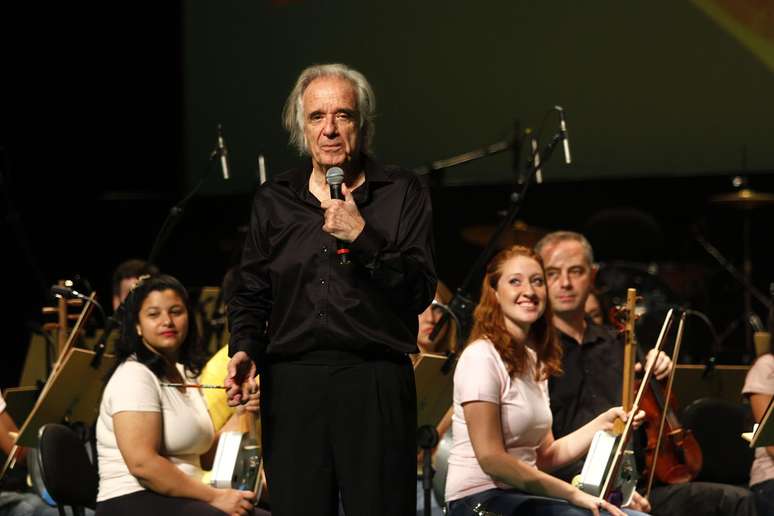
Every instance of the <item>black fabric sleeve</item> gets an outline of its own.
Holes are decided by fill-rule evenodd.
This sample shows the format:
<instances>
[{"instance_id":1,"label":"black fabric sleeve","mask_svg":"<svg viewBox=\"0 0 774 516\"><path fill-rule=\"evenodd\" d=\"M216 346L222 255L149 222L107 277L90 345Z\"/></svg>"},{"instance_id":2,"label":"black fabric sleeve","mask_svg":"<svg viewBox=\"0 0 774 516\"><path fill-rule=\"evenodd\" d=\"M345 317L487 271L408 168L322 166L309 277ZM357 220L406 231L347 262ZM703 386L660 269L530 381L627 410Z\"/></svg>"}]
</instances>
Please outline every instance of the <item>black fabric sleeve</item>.
<instances>
[{"instance_id":1,"label":"black fabric sleeve","mask_svg":"<svg viewBox=\"0 0 774 516\"><path fill-rule=\"evenodd\" d=\"M407 184L401 207L397 238L394 244L366 223L364 230L350 245L354 260L367 269L372 280L380 286L396 305L419 315L433 301L437 281L434 264L434 250L431 201L428 190L421 186L415 174L407 173Z\"/></svg>"},{"instance_id":2,"label":"black fabric sleeve","mask_svg":"<svg viewBox=\"0 0 774 516\"><path fill-rule=\"evenodd\" d=\"M272 309L271 283L267 267L269 256L268 243L265 238L264 224L268 215L261 213L260 189L255 198L251 215L249 231L245 241L240 265L238 286L230 299L226 300L228 307L228 321L230 334L229 357L240 351L244 351L249 355L260 369L262 358L268 345L267 325Z\"/></svg>"}]
</instances>

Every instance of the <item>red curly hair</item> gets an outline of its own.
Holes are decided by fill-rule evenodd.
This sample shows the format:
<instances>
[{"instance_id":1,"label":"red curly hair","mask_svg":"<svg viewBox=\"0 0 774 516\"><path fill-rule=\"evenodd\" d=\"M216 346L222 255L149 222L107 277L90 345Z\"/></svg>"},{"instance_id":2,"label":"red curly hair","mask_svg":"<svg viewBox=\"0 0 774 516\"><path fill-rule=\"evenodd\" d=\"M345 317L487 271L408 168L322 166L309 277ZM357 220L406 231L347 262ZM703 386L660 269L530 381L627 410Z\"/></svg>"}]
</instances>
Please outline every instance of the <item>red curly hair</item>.
<instances>
[{"instance_id":1,"label":"red curly hair","mask_svg":"<svg viewBox=\"0 0 774 516\"><path fill-rule=\"evenodd\" d=\"M534 260L539 264L544 275L545 273L541 257L530 249L519 245L514 245L499 252L489 263L483 280L480 300L474 312L474 325L468 342L484 338L492 342L506 366L510 375L524 373L529 364L526 346L516 344L505 328L505 317L496 296L496 288L502 274L503 265L512 258L523 256ZM537 363L534 371L536 382L549 376L561 374L562 349L551 321L552 312L549 300L546 295L546 307L544 313L530 328L526 345L533 349L537 356Z\"/></svg>"}]
</instances>

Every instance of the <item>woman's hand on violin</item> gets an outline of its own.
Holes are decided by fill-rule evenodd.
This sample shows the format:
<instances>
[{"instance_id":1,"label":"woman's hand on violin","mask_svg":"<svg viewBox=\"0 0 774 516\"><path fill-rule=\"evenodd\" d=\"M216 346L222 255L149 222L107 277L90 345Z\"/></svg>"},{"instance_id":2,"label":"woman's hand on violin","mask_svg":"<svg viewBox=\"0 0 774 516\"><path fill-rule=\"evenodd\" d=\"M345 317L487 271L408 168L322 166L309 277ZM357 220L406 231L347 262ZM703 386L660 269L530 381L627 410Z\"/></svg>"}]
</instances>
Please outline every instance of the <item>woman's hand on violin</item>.
<instances>
[{"instance_id":1,"label":"woman's hand on violin","mask_svg":"<svg viewBox=\"0 0 774 516\"><path fill-rule=\"evenodd\" d=\"M577 488L567 501L573 505L590 510L594 516L600 516L601 510L605 510L610 514L614 516L626 516L624 512L614 505L600 498L593 496L578 489Z\"/></svg>"},{"instance_id":2,"label":"woman's hand on violin","mask_svg":"<svg viewBox=\"0 0 774 516\"><path fill-rule=\"evenodd\" d=\"M663 380L670 372L673 366L671 359L662 351L660 351L653 367L653 374L657 380ZM656 350L652 349L647 353L646 360L646 368L654 359ZM643 371L642 364L638 362L635 366L635 372Z\"/></svg>"},{"instance_id":3,"label":"woman's hand on violin","mask_svg":"<svg viewBox=\"0 0 774 516\"><path fill-rule=\"evenodd\" d=\"M253 505L252 501L255 497L255 493L248 491L244 491L232 489L216 489L214 498L208 503L231 516L245 516L252 513Z\"/></svg>"},{"instance_id":4,"label":"woman's hand on violin","mask_svg":"<svg viewBox=\"0 0 774 516\"><path fill-rule=\"evenodd\" d=\"M603 430L612 430L614 422L618 419L620 419L624 422L628 421L631 414L627 414L620 405L619 407L614 407L601 414L599 417L602 418L603 424ZM632 426L635 430L640 427L644 421L645 417L645 413L643 410L639 410L635 416Z\"/></svg>"}]
</instances>

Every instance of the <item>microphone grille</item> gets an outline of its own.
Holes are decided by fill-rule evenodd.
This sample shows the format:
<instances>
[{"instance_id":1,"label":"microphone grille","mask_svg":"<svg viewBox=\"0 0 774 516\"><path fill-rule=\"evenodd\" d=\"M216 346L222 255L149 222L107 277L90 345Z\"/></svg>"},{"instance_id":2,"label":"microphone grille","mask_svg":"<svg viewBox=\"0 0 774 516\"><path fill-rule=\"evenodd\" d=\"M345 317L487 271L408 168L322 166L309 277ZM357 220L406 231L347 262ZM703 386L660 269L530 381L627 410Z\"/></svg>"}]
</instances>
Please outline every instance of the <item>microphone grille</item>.
<instances>
[{"instance_id":1,"label":"microphone grille","mask_svg":"<svg viewBox=\"0 0 774 516\"><path fill-rule=\"evenodd\" d=\"M50 293L55 296L66 298L73 298L73 290L70 288L57 285L52 285L50 289Z\"/></svg>"},{"instance_id":2,"label":"microphone grille","mask_svg":"<svg viewBox=\"0 0 774 516\"><path fill-rule=\"evenodd\" d=\"M339 167L330 167L326 173L326 180L329 185L339 185L343 183L344 177L344 171Z\"/></svg>"}]
</instances>

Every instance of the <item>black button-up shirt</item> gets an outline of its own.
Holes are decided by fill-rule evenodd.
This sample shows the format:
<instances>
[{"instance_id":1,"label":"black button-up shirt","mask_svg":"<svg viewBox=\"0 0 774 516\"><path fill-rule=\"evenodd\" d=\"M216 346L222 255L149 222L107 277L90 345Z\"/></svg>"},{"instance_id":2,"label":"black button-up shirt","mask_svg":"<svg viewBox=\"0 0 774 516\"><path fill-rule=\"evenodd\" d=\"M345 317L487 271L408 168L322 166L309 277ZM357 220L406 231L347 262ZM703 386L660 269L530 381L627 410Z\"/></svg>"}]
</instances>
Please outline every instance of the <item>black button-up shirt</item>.
<instances>
[{"instance_id":1,"label":"black button-up shirt","mask_svg":"<svg viewBox=\"0 0 774 516\"><path fill-rule=\"evenodd\" d=\"M389 352L416 353L417 316L432 302L436 286L430 197L413 173L394 167L383 167L371 159L365 159L365 182L353 192L353 197L365 222L365 228L349 246L352 264L339 265L335 238L323 231L324 211L308 186L311 167L287 171L259 188L254 199L249 232L244 247L240 270L241 284L227 304L231 336L229 355L246 350L260 367L266 359L300 359L323 355L330 350L359 354Z\"/></svg>"},{"instance_id":2,"label":"black button-up shirt","mask_svg":"<svg viewBox=\"0 0 774 516\"><path fill-rule=\"evenodd\" d=\"M623 341L610 329L596 325L587 319L587 327L581 344L571 337L558 330L563 352L563 374L549 378L550 403L553 416L553 435L558 439L578 429L606 410L621 404L622 371L623 363ZM554 473L561 478L570 479L582 469L583 460L569 465Z\"/></svg>"}]
</instances>

